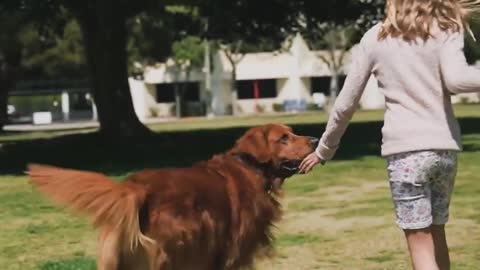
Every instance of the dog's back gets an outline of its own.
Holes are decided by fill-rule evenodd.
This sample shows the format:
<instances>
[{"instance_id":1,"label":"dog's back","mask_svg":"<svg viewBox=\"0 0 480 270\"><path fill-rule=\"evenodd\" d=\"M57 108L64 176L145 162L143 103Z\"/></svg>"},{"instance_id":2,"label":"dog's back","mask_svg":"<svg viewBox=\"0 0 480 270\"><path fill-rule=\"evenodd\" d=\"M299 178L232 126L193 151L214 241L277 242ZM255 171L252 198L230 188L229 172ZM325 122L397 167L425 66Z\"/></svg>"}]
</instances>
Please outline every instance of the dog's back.
<instances>
[{"instance_id":1,"label":"dog's back","mask_svg":"<svg viewBox=\"0 0 480 270\"><path fill-rule=\"evenodd\" d=\"M68 206L74 210L86 213L92 218L93 223L100 231L100 243L97 264L99 270L173 270L178 269L189 270L234 269L251 264L255 252L261 246L269 244L270 238L268 228L279 212L277 204L266 196L255 175L240 167L230 158L219 156L206 163L190 168L167 170L146 170L133 175L121 183L116 183L102 174L37 165L31 165L28 172L32 183L58 203Z\"/></svg>"},{"instance_id":2,"label":"dog's back","mask_svg":"<svg viewBox=\"0 0 480 270\"><path fill-rule=\"evenodd\" d=\"M99 251L96 265L99 270L132 270L136 269L165 270L198 270L225 269L233 246L231 242L231 227L239 224L232 224L232 211L231 196L236 197L227 190L227 179L203 165L189 168L166 170L145 170L132 175L125 181L118 183L99 173L73 170L41 165L30 165L28 172L32 183L42 192L46 194L55 202L66 206L75 211L88 214L93 224L100 231Z\"/></svg>"},{"instance_id":3,"label":"dog's back","mask_svg":"<svg viewBox=\"0 0 480 270\"><path fill-rule=\"evenodd\" d=\"M117 183L100 174L38 165L29 166L29 173L33 184L56 201L91 216L94 224L100 231L100 251L97 265L100 270L177 270L209 270L213 269L234 270L253 266L253 257L260 249L272 247L271 224L280 217L280 207L275 195L285 179L295 174L301 161L315 149L318 139L293 134L290 128L283 125L269 124L250 129L226 152L190 168L138 172L122 183Z\"/></svg>"}]
</instances>

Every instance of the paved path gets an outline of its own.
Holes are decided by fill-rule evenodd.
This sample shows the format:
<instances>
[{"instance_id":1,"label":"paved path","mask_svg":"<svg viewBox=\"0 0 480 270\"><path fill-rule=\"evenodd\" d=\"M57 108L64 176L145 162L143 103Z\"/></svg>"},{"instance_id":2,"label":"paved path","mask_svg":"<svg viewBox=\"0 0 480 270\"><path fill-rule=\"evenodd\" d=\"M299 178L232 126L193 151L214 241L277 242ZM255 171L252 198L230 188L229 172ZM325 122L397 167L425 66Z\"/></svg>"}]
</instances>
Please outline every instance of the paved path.
<instances>
[{"instance_id":1,"label":"paved path","mask_svg":"<svg viewBox=\"0 0 480 270\"><path fill-rule=\"evenodd\" d=\"M23 124L6 125L4 128L5 131L41 131L64 130L80 129L93 128L98 128L100 124L96 121L80 121L76 122L59 122L45 125ZM142 122L145 124L152 124L163 123L177 120L174 118L156 118L154 119L149 119Z\"/></svg>"}]
</instances>

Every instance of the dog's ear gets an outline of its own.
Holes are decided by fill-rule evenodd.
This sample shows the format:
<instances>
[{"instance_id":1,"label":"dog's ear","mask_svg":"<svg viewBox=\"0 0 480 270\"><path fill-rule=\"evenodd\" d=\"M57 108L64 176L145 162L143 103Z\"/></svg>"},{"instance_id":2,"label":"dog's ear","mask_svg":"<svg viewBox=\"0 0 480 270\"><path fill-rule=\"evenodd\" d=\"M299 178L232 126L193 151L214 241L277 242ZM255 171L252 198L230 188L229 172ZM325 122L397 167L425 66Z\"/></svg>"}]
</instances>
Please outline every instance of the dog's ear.
<instances>
[{"instance_id":1,"label":"dog's ear","mask_svg":"<svg viewBox=\"0 0 480 270\"><path fill-rule=\"evenodd\" d=\"M268 131L263 127L257 127L249 130L237 141L234 147L231 152L235 154L246 154L250 156L260 163L265 163L269 162L272 158L270 148L268 142Z\"/></svg>"}]
</instances>

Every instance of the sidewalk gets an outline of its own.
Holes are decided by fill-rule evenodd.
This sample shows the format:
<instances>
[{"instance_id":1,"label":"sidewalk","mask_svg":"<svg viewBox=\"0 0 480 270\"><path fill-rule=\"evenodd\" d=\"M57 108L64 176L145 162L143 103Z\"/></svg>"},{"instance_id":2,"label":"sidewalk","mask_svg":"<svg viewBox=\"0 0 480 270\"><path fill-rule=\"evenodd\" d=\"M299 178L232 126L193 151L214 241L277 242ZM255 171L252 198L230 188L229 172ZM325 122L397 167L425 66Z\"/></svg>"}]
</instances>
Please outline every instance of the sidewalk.
<instances>
[{"instance_id":1,"label":"sidewalk","mask_svg":"<svg viewBox=\"0 0 480 270\"><path fill-rule=\"evenodd\" d=\"M31 131L47 131L64 130L68 130L94 128L99 128L99 122L95 121L78 121L76 122L58 122L50 124L43 125L25 124L17 124L7 125L2 128L6 131L12 131L17 132L22 131L26 132ZM178 120L175 118L153 118L151 119L147 119L142 122L147 125L151 124L155 124L168 122Z\"/></svg>"}]
</instances>

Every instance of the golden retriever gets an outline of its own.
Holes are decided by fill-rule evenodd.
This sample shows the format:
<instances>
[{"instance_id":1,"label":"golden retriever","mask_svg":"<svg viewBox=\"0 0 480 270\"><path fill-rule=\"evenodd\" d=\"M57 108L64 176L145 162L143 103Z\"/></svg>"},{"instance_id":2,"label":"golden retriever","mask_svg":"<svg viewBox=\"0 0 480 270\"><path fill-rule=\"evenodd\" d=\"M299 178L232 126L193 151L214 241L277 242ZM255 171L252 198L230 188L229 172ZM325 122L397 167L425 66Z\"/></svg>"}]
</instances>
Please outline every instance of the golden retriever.
<instances>
[{"instance_id":1,"label":"golden retriever","mask_svg":"<svg viewBox=\"0 0 480 270\"><path fill-rule=\"evenodd\" d=\"M100 232L97 266L99 270L233 270L251 267L255 256L262 248L269 248L272 242L271 225L280 218L280 206L276 198L284 180L298 172L298 166L304 157L313 152L318 140L315 138L295 135L289 127L278 124L270 124L249 129L230 150L188 168L145 170L137 173L118 183L99 173L65 169L42 165L29 165L28 172L32 184L56 202L68 206L74 210L88 214Z\"/></svg>"}]
</instances>

